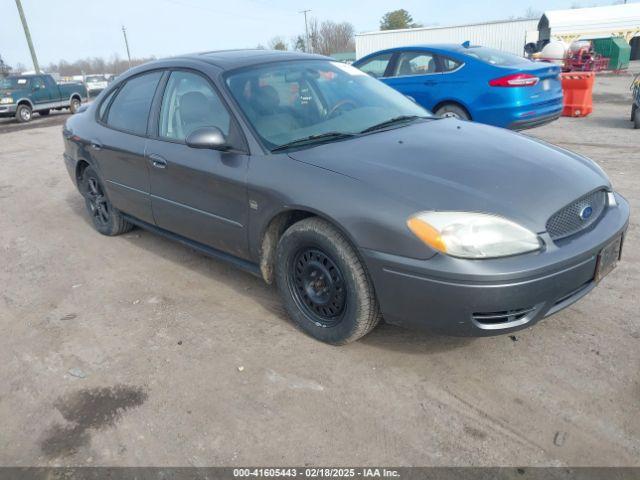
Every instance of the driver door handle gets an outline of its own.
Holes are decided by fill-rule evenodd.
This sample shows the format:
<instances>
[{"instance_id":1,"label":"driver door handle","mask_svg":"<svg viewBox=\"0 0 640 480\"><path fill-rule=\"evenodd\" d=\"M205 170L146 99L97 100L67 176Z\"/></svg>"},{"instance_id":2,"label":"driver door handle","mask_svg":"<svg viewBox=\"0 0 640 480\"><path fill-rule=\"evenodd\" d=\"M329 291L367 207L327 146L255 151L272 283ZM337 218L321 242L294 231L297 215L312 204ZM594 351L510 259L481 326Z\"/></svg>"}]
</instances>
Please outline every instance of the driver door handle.
<instances>
[{"instance_id":1,"label":"driver door handle","mask_svg":"<svg viewBox=\"0 0 640 480\"><path fill-rule=\"evenodd\" d=\"M159 155L155 154L150 154L149 157L153 166L157 168L163 169L167 167L167 162L164 158Z\"/></svg>"}]
</instances>

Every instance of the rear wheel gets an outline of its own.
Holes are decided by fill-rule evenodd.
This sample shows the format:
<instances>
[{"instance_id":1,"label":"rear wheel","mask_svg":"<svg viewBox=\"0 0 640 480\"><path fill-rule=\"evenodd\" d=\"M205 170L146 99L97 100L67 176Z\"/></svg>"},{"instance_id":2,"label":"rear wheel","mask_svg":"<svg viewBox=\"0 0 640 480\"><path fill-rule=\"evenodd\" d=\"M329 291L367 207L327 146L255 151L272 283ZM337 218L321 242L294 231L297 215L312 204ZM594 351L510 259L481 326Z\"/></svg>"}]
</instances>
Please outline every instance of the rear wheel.
<instances>
[{"instance_id":1,"label":"rear wheel","mask_svg":"<svg viewBox=\"0 0 640 480\"><path fill-rule=\"evenodd\" d=\"M26 104L20 104L17 108L15 116L17 122L22 123L26 123L32 120L32 110L30 106Z\"/></svg>"},{"instance_id":2,"label":"rear wheel","mask_svg":"<svg viewBox=\"0 0 640 480\"><path fill-rule=\"evenodd\" d=\"M130 231L134 226L124 219L119 211L113 207L107 197L102 183L96 171L91 167L87 167L83 173L80 189L84 197L87 210L97 231L108 236L116 236Z\"/></svg>"},{"instance_id":3,"label":"rear wheel","mask_svg":"<svg viewBox=\"0 0 640 480\"><path fill-rule=\"evenodd\" d=\"M365 269L352 245L335 227L320 218L309 218L294 224L283 235L278 244L276 262L276 278L279 290L288 314L302 330L321 341L338 345L354 341L371 331L379 321L380 315L374 291Z\"/></svg>"},{"instance_id":4,"label":"rear wheel","mask_svg":"<svg viewBox=\"0 0 640 480\"><path fill-rule=\"evenodd\" d=\"M47 110L42 110L38 111L38 114L41 116L46 116L50 114L50 109L45 109Z\"/></svg>"},{"instance_id":5,"label":"rear wheel","mask_svg":"<svg viewBox=\"0 0 640 480\"><path fill-rule=\"evenodd\" d=\"M635 112L634 113L634 128L636 129L640 129L640 108L636 108Z\"/></svg>"},{"instance_id":6,"label":"rear wheel","mask_svg":"<svg viewBox=\"0 0 640 480\"><path fill-rule=\"evenodd\" d=\"M454 104L444 104L438 108L435 112L436 115L442 117L451 117L456 118L462 120L470 120L471 118L467 111L462 107L458 105Z\"/></svg>"},{"instance_id":7,"label":"rear wheel","mask_svg":"<svg viewBox=\"0 0 640 480\"><path fill-rule=\"evenodd\" d=\"M632 104L630 120L633 122L635 119L635 115L638 108L636 104L634 103Z\"/></svg>"},{"instance_id":8,"label":"rear wheel","mask_svg":"<svg viewBox=\"0 0 640 480\"><path fill-rule=\"evenodd\" d=\"M69 108L71 113L74 114L77 112L81 105L81 101L79 98L75 97L71 99Z\"/></svg>"}]
</instances>

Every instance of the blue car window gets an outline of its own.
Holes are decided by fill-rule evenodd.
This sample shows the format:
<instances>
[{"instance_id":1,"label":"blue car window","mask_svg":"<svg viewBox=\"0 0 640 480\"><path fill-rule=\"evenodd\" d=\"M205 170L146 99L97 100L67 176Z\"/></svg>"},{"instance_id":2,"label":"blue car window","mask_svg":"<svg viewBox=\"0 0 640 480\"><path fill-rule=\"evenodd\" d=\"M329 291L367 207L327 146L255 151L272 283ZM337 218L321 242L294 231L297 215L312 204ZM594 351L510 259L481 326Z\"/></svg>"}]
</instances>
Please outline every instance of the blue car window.
<instances>
[{"instance_id":1,"label":"blue car window","mask_svg":"<svg viewBox=\"0 0 640 480\"><path fill-rule=\"evenodd\" d=\"M358 65L358 68L364 72L375 78L383 77L389 63L393 54L387 52L387 54L377 55L371 58L363 63Z\"/></svg>"},{"instance_id":2,"label":"blue car window","mask_svg":"<svg viewBox=\"0 0 640 480\"><path fill-rule=\"evenodd\" d=\"M451 58L447 57L439 57L441 58L442 70L444 72L448 72L453 71L459 68L462 64L462 62L460 62Z\"/></svg>"},{"instance_id":3,"label":"blue car window","mask_svg":"<svg viewBox=\"0 0 640 480\"><path fill-rule=\"evenodd\" d=\"M530 63L531 61L525 58L497 50L485 47L471 47L466 49L464 53L479 60L492 65L501 66L516 66L525 63Z\"/></svg>"},{"instance_id":4,"label":"blue car window","mask_svg":"<svg viewBox=\"0 0 640 480\"><path fill-rule=\"evenodd\" d=\"M403 52L399 56L395 71L395 76L425 75L435 73L437 72L437 66L434 56L428 52Z\"/></svg>"}]
</instances>

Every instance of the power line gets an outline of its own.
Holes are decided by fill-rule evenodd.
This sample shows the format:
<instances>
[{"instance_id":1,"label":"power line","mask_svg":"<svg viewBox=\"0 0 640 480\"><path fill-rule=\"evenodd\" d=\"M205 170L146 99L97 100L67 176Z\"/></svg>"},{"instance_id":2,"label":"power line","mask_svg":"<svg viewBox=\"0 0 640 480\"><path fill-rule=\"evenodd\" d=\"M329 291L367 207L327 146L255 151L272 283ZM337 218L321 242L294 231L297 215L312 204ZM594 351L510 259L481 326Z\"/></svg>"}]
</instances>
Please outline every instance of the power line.
<instances>
[{"instance_id":1,"label":"power line","mask_svg":"<svg viewBox=\"0 0 640 480\"><path fill-rule=\"evenodd\" d=\"M306 38L305 43L305 52L309 52L309 48L310 46L309 41L309 37L307 19L307 13L312 11L309 9L301 11L298 13L304 14L305 30L305 34Z\"/></svg>"}]
</instances>

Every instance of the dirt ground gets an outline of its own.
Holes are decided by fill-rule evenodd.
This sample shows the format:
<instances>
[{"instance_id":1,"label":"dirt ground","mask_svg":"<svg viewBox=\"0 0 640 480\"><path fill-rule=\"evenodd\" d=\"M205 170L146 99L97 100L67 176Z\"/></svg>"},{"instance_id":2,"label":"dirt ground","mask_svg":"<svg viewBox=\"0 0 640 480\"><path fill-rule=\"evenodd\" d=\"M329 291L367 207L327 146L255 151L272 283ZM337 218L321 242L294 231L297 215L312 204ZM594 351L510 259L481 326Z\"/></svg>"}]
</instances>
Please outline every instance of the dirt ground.
<instances>
[{"instance_id":1,"label":"dirt ground","mask_svg":"<svg viewBox=\"0 0 640 480\"><path fill-rule=\"evenodd\" d=\"M640 134L629 121L631 76L597 78L594 114L584 119L564 119L526 133L592 157L608 172L616 189L628 199L633 211L622 263L595 291L569 309L511 337L460 339L421 334L383 325L361 341L344 347L330 347L305 336L286 318L275 291L249 275L139 229L118 238L102 237L91 228L80 195L73 187L62 162L61 116L37 119L26 129L1 121L0 154L0 465L124 465L128 466L293 465L640 465L640 242L636 212L640 207Z\"/></svg>"}]
</instances>

